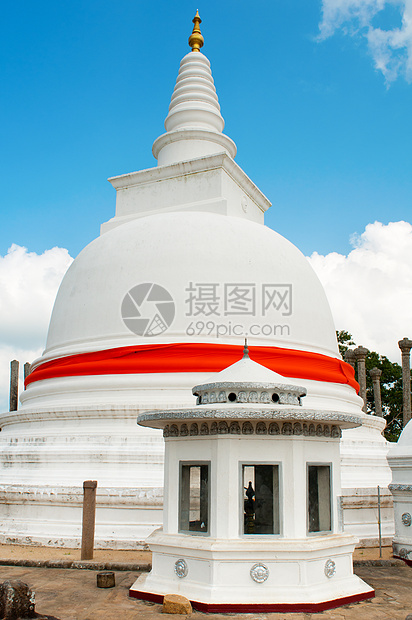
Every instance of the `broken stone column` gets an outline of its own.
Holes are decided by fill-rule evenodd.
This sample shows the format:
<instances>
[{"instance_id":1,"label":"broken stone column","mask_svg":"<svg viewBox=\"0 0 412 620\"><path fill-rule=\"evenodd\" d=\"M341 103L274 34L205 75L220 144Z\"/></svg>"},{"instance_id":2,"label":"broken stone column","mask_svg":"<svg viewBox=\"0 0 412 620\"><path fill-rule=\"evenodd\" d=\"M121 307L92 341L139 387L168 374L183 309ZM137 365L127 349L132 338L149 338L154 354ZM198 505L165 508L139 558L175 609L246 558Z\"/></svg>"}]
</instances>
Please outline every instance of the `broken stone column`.
<instances>
[{"instance_id":1,"label":"broken stone column","mask_svg":"<svg viewBox=\"0 0 412 620\"><path fill-rule=\"evenodd\" d=\"M89 560L93 559L94 547L95 520L96 504L96 497L97 481L88 480L83 482L83 510L82 533L81 560Z\"/></svg>"},{"instance_id":2,"label":"broken stone column","mask_svg":"<svg viewBox=\"0 0 412 620\"><path fill-rule=\"evenodd\" d=\"M382 410L381 391L380 378L382 374L382 371L376 367L375 367L369 371L369 373L372 379L374 397L375 407L375 414L382 417Z\"/></svg>"},{"instance_id":3,"label":"broken stone column","mask_svg":"<svg viewBox=\"0 0 412 620\"><path fill-rule=\"evenodd\" d=\"M37 616L35 609L34 594L27 584L19 580L7 580L0 584L0 617L4 620L11 620L35 618Z\"/></svg>"},{"instance_id":4,"label":"broken stone column","mask_svg":"<svg viewBox=\"0 0 412 620\"><path fill-rule=\"evenodd\" d=\"M10 406L10 411L17 411L18 407L18 391L19 369L19 363L16 359L10 362L10 398L9 402Z\"/></svg>"},{"instance_id":5,"label":"broken stone column","mask_svg":"<svg viewBox=\"0 0 412 620\"><path fill-rule=\"evenodd\" d=\"M344 356L344 360L348 363L354 368L355 368L356 358L356 356L353 350L349 349L345 352Z\"/></svg>"},{"instance_id":6,"label":"broken stone column","mask_svg":"<svg viewBox=\"0 0 412 620\"><path fill-rule=\"evenodd\" d=\"M403 426L404 428L411 418L411 386L410 363L410 351L412 347L412 340L405 337L397 343L402 353L402 374L403 396Z\"/></svg>"},{"instance_id":7,"label":"broken stone column","mask_svg":"<svg viewBox=\"0 0 412 620\"><path fill-rule=\"evenodd\" d=\"M28 362L27 361L24 365L24 379L25 381L27 377L30 373L30 368L31 364Z\"/></svg>"},{"instance_id":8,"label":"broken stone column","mask_svg":"<svg viewBox=\"0 0 412 620\"><path fill-rule=\"evenodd\" d=\"M360 386L359 396L363 399L364 404L362 409L366 414L367 410L366 402L367 404L366 393L366 365L365 360L369 350L362 346L359 346L353 351L356 357L357 362L358 378L358 382Z\"/></svg>"}]
</instances>

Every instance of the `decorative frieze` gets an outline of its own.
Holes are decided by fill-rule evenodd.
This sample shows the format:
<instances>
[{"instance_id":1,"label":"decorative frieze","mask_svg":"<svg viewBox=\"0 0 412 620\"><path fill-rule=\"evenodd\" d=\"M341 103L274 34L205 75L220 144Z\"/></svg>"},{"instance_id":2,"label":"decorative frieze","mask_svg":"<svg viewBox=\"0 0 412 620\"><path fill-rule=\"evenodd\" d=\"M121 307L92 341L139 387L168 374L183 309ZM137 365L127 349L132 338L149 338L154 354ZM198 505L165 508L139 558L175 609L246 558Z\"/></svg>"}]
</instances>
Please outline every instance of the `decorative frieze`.
<instances>
[{"instance_id":1,"label":"decorative frieze","mask_svg":"<svg viewBox=\"0 0 412 620\"><path fill-rule=\"evenodd\" d=\"M325 564L324 569L325 576L328 578L332 578L335 575L336 571L336 566L335 562L331 559L328 559Z\"/></svg>"},{"instance_id":2,"label":"decorative frieze","mask_svg":"<svg viewBox=\"0 0 412 620\"><path fill-rule=\"evenodd\" d=\"M257 583L263 583L268 579L269 575L269 570L267 566L265 564L261 563L255 563L250 570L250 575L253 580Z\"/></svg>"},{"instance_id":3,"label":"decorative frieze","mask_svg":"<svg viewBox=\"0 0 412 620\"><path fill-rule=\"evenodd\" d=\"M241 434L241 429L240 425L238 421L232 421L230 424L230 434L237 434L237 435Z\"/></svg>"},{"instance_id":4,"label":"decorative frieze","mask_svg":"<svg viewBox=\"0 0 412 620\"><path fill-rule=\"evenodd\" d=\"M205 405L219 403L260 403L264 404L277 403L281 405L301 405L301 398L306 395L306 389L298 386L286 385L273 386L262 384L251 384L249 386L242 384L233 384L227 385L222 383L194 387L193 392L197 397L197 405Z\"/></svg>"},{"instance_id":5,"label":"decorative frieze","mask_svg":"<svg viewBox=\"0 0 412 620\"><path fill-rule=\"evenodd\" d=\"M256 434L259 435L266 435L267 433L267 427L265 422L261 421L257 422L255 429Z\"/></svg>"},{"instance_id":6,"label":"decorative frieze","mask_svg":"<svg viewBox=\"0 0 412 620\"><path fill-rule=\"evenodd\" d=\"M403 492L412 493L412 485L410 484L406 484L392 483L388 485L389 490L393 493L394 492Z\"/></svg>"},{"instance_id":7,"label":"decorative frieze","mask_svg":"<svg viewBox=\"0 0 412 620\"><path fill-rule=\"evenodd\" d=\"M168 432L169 432L169 436L174 437L180 436L179 435L179 429L177 425L176 424L172 424Z\"/></svg>"},{"instance_id":8,"label":"decorative frieze","mask_svg":"<svg viewBox=\"0 0 412 620\"><path fill-rule=\"evenodd\" d=\"M393 553L394 557L398 557L404 560L410 560L410 556L412 552L412 550L409 545L405 546L404 547L405 543L397 543L393 542Z\"/></svg>"},{"instance_id":9,"label":"decorative frieze","mask_svg":"<svg viewBox=\"0 0 412 620\"><path fill-rule=\"evenodd\" d=\"M258 420L265 421L268 425L272 420L281 423L287 420L292 424L292 434L299 434L298 430L300 426L296 426L297 432L293 432L293 423L300 423L303 435L305 435L305 428L312 424L319 424L321 429L326 422L338 426L354 426L362 424L362 418L356 415L344 413L337 411L321 411L299 407L259 406L260 402L257 407L249 404L230 407L225 406L212 408L197 407L192 409L181 409L160 411L148 411L139 415L138 422L142 423L147 421L154 422L158 421L171 423L176 421L185 422L189 424L197 420L200 425L203 420L225 420L229 423L234 420L238 420L240 424L245 420L250 420L253 424ZM308 431L308 435L313 434Z\"/></svg>"},{"instance_id":10,"label":"decorative frieze","mask_svg":"<svg viewBox=\"0 0 412 620\"><path fill-rule=\"evenodd\" d=\"M187 563L184 559L180 559L175 562L174 566L174 570L176 574L179 578L183 578L187 576L188 572L188 567Z\"/></svg>"},{"instance_id":11,"label":"decorative frieze","mask_svg":"<svg viewBox=\"0 0 412 620\"><path fill-rule=\"evenodd\" d=\"M249 435L254 434L254 425L249 421L245 421L247 422L243 422L242 427L242 434L245 435Z\"/></svg>"},{"instance_id":12,"label":"decorative frieze","mask_svg":"<svg viewBox=\"0 0 412 620\"><path fill-rule=\"evenodd\" d=\"M268 434L271 435L279 435L280 433L280 428L278 423L274 422L273 422L269 424L268 429Z\"/></svg>"},{"instance_id":13,"label":"decorative frieze","mask_svg":"<svg viewBox=\"0 0 412 620\"><path fill-rule=\"evenodd\" d=\"M163 430L163 437L193 437L209 435L224 435L228 434L235 435L278 435L314 437L341 438L341 430L338 425L320 424L310 424L298 422L272 422L268 423L261 420L254 422L248 420L241 422L238 421L214 420L212 421L204 421L199 425L196 421L188 425L187 423L166 425Z\"/></svg>"}]
</instances>

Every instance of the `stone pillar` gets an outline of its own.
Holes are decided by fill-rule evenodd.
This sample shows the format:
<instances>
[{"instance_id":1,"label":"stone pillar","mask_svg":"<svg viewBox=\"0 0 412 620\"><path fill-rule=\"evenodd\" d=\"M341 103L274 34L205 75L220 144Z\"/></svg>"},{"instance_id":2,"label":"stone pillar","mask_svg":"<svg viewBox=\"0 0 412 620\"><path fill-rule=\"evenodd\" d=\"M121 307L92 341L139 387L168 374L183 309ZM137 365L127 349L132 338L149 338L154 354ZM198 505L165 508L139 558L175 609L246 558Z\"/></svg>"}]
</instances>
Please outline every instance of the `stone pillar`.
<instances>
[{"instance_id":1,"label":"stone pillar","mask_svg":"<svg viewBox=\"0 0 412 620\"><path fill-rule=\"evenodd\" d=\"M375 367L369 371L369 373L372 379L375 405L375 414L382 417L382 408L381 393L380 378L382 374L382 371L376 367Z\"/></svg>"},{"instance_id":2,"label":"stone pillar","mask_svg":"<svg viewBox=\"0 0 412 620\"><path fill-rule=\"evenodd\" d=\"M10 405L10 411L18 411L18 391L19 369L19 363L16 359L10 362L10 397L9 401Z\"/></svg>"},{"instance_id":3,"label":"stone pillar","mask_svg":"<svg viewBox=\"0 0 412 620\"><path fill-rule=\"evenodd\" d=\"M402 372L403 394L403 426L405 427L411 418L411 386L410 363L410 351L412 347L412 340L405 337L397 343L402 353Z\"/></svg>"},{"instance_id":4,"label":"stone pillar","mask_svg":"<svg viewBox=\"0 0 412 620\"><path fill-rule=\"evenodd\" d=\"M344 356L344 360L348 363L354 368L355 368L356 359L356 355L352 349L348 349L345 353Z\"/></svg>"},{"instance_id":5,"label":"stone pillar","mask_svg":"<svg viewBox=\"0 0 412 620\"><path fill-rule=\"evenodd\" d=\"M26 362L24 365L24 381L30 373L30 366L31 366L29 362Z\"/></svg>"},{"instance_id":6,"label":"stone pillar","mask_svg":"<svg viewBox=\"0 0 412 620\"><path fill-rule=\"evenodd\" d=\"M83 482L83 511L82 534L81 556L81 560L89 560L93 559L94 545L95 520L96 504L96 495L97 481L88 480Z\"/></svg>"},{"instance_id":7,"label":"stone pillar","mask_svg":"<svg viewBox=\"0 0 412 620\"><path fill-rule=\"evenodd\" d=\"M359 396L363 399L364 403L362 410L366 413L367 409L366 404L366 366L365 362L368 351L364 346L358 346L354 351L356 358L357 362L358 378L358 382L360 386Z\"/></svg>"}]
</instances>

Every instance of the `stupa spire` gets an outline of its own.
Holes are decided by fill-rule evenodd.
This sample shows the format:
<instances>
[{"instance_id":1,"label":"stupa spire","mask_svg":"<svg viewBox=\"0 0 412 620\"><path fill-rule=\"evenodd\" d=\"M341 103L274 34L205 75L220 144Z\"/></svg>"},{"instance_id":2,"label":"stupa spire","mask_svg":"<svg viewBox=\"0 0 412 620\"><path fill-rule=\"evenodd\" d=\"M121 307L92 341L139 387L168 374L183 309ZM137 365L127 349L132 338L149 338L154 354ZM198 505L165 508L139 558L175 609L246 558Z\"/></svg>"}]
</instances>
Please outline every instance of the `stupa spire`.
<instances>
[{"instance_id":1,"label":"stupa spire","mask_svg":"<svg viewBox=\"0 0 412 620\"><path fill-rule=\"evenodd\" d=\"M204 44L204 39L201 33L200 24L202 21L197 10L194 18L192 21L194 25L192 33L189 38L188 42L190 47L191 47L193 52L198 52Z\"/></svg>"},{"instance_id":2,"label":"stupa spire","mask_svg":"<svg viewBox=\"0 0 412 620\"><path fill-rule=\"evenodd\" d=\"M231 139L223 134L224 123L208 58L200 50L204 42L200 29L201 20L198 11L193 20L194 25L192 33L189 38L189 45L193 50L183 57L165 123L166 133L157 138L153 145L153 154L158 161L158 165L165 165L224 152L234 158L236 154L236 146Z\"/></svg>"}]
</instances>

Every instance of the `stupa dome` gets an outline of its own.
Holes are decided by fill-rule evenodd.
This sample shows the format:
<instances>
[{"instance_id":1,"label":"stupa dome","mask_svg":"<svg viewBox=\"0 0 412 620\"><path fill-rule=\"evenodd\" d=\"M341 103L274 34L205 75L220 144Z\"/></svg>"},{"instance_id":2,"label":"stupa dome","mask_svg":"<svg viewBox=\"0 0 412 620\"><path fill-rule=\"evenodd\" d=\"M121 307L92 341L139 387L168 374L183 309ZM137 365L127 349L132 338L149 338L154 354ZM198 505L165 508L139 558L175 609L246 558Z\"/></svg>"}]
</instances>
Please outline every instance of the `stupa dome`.
<instances>
[{"instance_id":1,"label":"stupa dome","mask_svg":"<svg viewBox=\"0 0 412 620\"><path fill-rule=\"evenodd\" d=\"M251 344L294 348L338 357L334 327L328 303L319 280L301 252L287 240L269 228L244 219L200 212L184 213L174 212L141 218L107 232L87 246L72 264L63 280L55 303L48 334L45 358L123 346L187 341L241 344L244 336L251 338ZM175 307L174 320L160 335L139 335L130 330L122 316L122 303L129 291L144 283L155 283L169 292ZM262 307L262 289L272 292L277 285L282 295L287 294L288 303L282 305L278 295L275 300L280 309ZM230 291L234 285L245 288L248 305L228 307ZM199 299L201 284L210 296L202 309ZM230 334L230 325L242 325ZM210 324L202 330L201 322Z\"/></svg>"},{"instance_id":2,"label":"stupa dome","mask_svg":"<svg viewBox=\"0 0 412 620\"><path fill-rule=\"evenodd\" d=\"M396 462L396 459L410 459L412 454L412 423L410 420L404 428L397 442L390 445L390 450L388 454L388 460L393 458Z\"/></svg>"}]
</instances>

